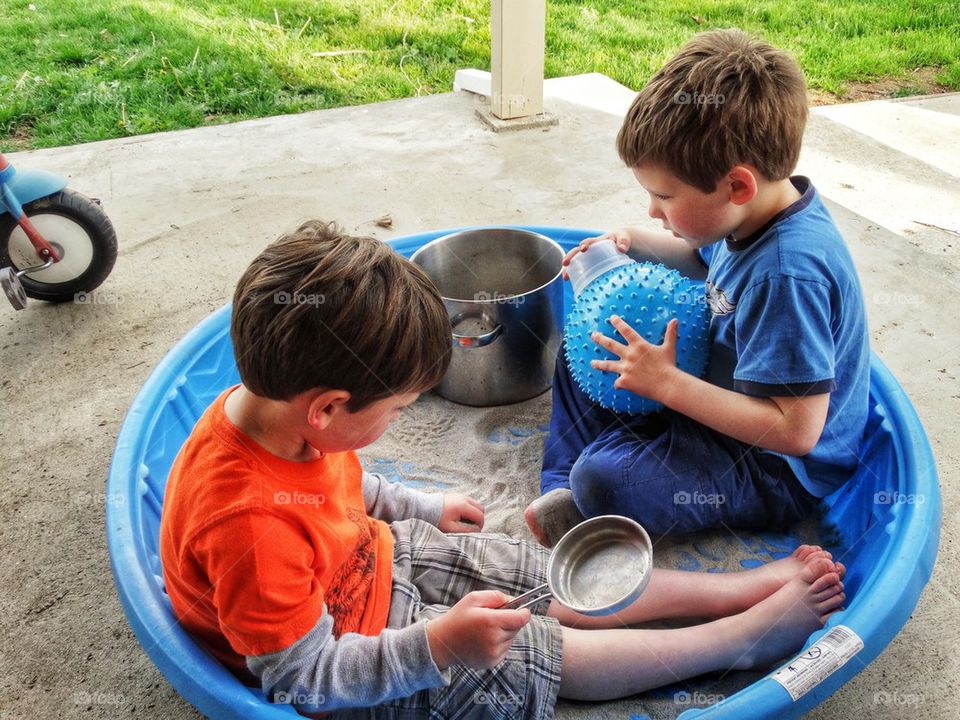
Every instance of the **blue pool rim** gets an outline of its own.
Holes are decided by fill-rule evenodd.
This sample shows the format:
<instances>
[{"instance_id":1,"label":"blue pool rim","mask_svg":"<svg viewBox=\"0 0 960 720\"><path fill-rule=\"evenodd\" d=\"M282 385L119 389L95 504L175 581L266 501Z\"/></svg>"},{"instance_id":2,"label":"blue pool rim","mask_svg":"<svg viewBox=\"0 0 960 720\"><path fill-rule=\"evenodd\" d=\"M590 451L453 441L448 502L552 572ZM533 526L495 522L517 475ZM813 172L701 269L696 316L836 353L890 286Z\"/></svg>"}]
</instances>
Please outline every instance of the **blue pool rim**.
<instances>
[{"instance_id":1,"label":"blue pool rim","mask_svg":"<svg viewBox=\"0 0 960 720\"><path fill-rule=\"evenodd\" d=\"M107 497L118 499L106 505L107 543L115 584L124 612L144 650L179 694L207 716L215 718L301 718L290 706L267 704L260 692L247 688L202 650L175 621L160 595L158 583L148 564L149 551L139 535L143 523L140 481L146 471L143 461L158 409L174 395L184 382L181 368L204 350L221 341L229 326L230 307L226 306L208 316L175 345L155 368L135 398L120 429L108 476ZM887 645L907 621L931 575L937 553L942 509L935 463L925 431L906 394L883 363L874 355L871 360L871 394L886 408L883 422L893 435L898 491L922 498L925 502L904 504L882 531L892 537L888 548L871 561L871 572L844 611L833 616L825 628L810 635L805 648L839 623L860 635L865 645L858 654L795 703L780 684L766 676L711 707L688 710L679 715L680 720L699 718L793 718L809 711L870 663ZM599 231L547 226L515 226L551 237L567 250ZM472 228L451 228L398 238L388 243L407 257L423 244L446 234ZM845 501L839 492L825 501L828 506Z\"/></svg>"}]
</instances>

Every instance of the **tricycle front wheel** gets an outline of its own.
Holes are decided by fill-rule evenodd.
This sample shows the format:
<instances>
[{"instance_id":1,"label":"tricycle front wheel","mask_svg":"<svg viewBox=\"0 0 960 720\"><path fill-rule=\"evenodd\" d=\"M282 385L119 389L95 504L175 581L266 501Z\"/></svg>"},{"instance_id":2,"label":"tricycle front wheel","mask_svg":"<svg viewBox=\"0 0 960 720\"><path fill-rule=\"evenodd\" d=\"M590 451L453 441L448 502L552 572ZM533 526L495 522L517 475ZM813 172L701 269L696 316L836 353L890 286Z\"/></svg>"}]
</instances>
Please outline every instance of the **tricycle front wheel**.
<instances>
[{"instance_id":1,"label":"tricycle front wheel","mask_svg":"<svg viewBox=\"0 0 960 720\"><path fill-rule=\"evenodd\" d=\"M90 292L101 284L111 272L117 258L117 239L112 223L96 201L74 191L66 189L24 205L24 212L43 237L58 250L60 260L46 268L22 275L20 281L27 296L51 302L73 301L78 294ZM0 215L0 267L12 267L16 271L45 264L26 235L9 213Z\"/></svg>"}]
</instances>

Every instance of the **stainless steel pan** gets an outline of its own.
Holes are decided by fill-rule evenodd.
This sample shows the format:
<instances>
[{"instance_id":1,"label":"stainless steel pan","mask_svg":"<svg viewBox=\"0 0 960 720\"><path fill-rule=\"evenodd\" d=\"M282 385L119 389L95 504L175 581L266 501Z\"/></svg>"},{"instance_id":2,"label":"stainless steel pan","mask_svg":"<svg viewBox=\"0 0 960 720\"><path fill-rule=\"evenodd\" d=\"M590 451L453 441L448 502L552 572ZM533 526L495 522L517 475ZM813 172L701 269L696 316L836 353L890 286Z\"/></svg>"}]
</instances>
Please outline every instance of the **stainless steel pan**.
<instances>
[{"instance_id":1,"label":"stainless steel pan","mask_svg":"<svg viewBox=\"0 0 960 720\"><path fill-rule=\"evenodd\" d=\"M502 608L524 608L551 597L570 609L582 614L596 616L611 615L629 606L640 596L648 584L652 570L652 544L647 533L638 523L623 516L608 515L594 517L579 524L567 532L555 546L548 564L548 582L509 601Z\"/></svg>"}]
</instances>

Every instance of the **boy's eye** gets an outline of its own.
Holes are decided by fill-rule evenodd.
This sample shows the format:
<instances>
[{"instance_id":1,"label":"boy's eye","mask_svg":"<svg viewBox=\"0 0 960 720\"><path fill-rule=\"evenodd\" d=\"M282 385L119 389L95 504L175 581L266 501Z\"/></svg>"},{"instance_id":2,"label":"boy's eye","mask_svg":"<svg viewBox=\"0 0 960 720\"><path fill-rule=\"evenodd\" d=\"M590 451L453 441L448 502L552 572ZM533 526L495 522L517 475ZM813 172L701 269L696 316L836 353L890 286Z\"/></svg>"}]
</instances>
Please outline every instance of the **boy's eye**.
<instances>
[{"instance_id":1,"label":"boy's eye","mask_svg":"<svg viewBox=\"0 0 960 720\"><path fill-rule=\"evenodd\" d=\"M669 196L655 193L653 193L654 198L655 198L659 200L665 200L669 199Z\"/></svg>"}]
</instances>

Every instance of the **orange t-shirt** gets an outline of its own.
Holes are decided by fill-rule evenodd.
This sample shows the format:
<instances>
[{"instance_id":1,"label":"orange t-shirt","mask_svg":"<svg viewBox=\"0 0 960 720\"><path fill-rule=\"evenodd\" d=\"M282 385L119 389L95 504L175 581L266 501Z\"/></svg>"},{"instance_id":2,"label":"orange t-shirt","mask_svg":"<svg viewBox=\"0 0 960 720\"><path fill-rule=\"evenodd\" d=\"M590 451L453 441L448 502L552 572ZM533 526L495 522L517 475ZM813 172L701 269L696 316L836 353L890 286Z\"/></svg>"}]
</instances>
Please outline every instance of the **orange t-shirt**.
<instances>
[{"instance_id":1,"label":"orange t-shirt","mask_svg":"<svg viewBox=\"0 0 960 720\"><path fill-rule=\"evenodd\" d=\"M310 631L321 617L324 602L334 621L334 636L352 632L375 636L387 626L392 576L393 538L388 525L367 515L362 494L362 469L354 452L329 453L311 462L292 462L271 454L234 426L225 415L224 403L232 388L220 395L201 417L173 463L166 488L160 530L160 551L166 588L179 621L221 661L244 680L252 680L243 657L276 652L286 648Z\"/></svg>"}]
</instances>

